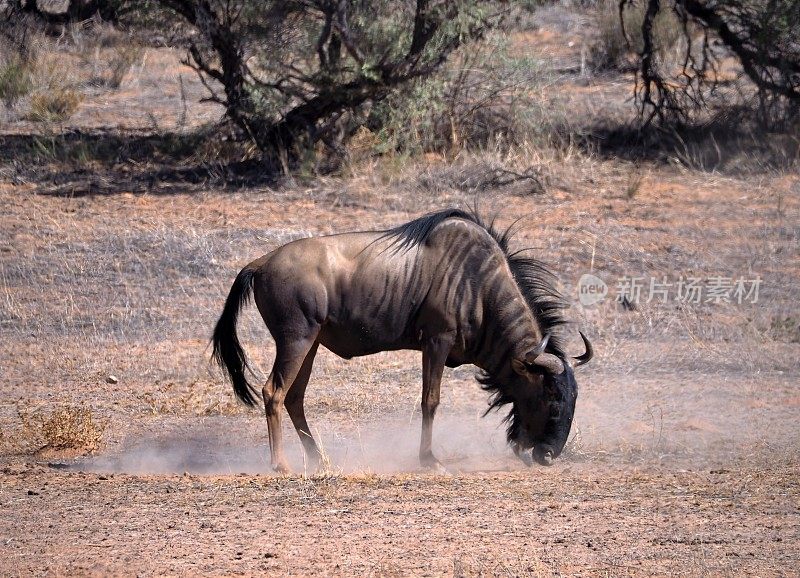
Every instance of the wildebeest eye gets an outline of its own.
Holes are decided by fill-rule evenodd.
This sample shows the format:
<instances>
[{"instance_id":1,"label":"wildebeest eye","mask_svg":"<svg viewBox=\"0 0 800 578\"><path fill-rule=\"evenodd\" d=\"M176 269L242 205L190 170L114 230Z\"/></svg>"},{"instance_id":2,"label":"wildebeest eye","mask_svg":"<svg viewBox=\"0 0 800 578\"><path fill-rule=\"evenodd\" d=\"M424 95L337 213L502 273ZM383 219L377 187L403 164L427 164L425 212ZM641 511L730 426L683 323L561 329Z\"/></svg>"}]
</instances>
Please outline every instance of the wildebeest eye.
<instances>
[{"instance_id":1,"label":"wildebeest eye","mask_svg":"<svg viewBox=\"0 0 800 578\"><path fill-rule=\"evenodd\" d=\"M553 382L548 380L544 382L543 390L546 396L551 399L560 399L561 395L560 394L559 389Z\"/></svg>"}]
</instances>

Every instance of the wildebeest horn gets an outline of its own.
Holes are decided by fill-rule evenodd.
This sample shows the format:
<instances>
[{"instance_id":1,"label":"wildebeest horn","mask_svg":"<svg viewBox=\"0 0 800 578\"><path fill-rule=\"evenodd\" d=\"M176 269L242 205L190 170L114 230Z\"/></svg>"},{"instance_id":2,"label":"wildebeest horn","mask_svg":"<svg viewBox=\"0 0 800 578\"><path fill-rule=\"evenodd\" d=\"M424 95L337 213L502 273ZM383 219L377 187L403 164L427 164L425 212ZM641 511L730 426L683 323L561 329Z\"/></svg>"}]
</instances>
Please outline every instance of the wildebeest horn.
<instances>
[{"instance_id":1,"label":"wildebeest horn","mask_svg":"<svg viewBox=\"0 0 800 578\"><path fill-rule=\"evenodd\" d=\"M547 346L548 342L550 338L550 333L545 334L542 340L538 346L532 350L527 354L525 359L526 363L534 363L534 360L544 352Z\"/></svg>"},{"instance_id":2,"label":"wildebeest horn","mask_svg":"<svg viewBox=\"0 0 800 578\"><path fill-rule=\"evenodd\" d=\"M557 355L546 353L537 357L533 364L543 368L553 375L560 375L564 370L564 363Z\"/></svg>"},{"instance_id":3,"label":"wildebeest horn","mask_svg":"<svg viewBox=\"0 0 800 578\"><path fill-rule=\"evenodd\" d=\"M561 359L555 355L548 353L544 353L551 335L548 333L543 338L539 345L528 353L525 357L525 363L529 365L536 365L545 369L551 374L560 375L564 370L564 365Z\"/></svg>"},{"instance_id":4,"label":"wildebeest horn","mask_svg":"<svg viewBox=\"0 0 800 578\"><path fill-rule=\"evenodd\" d=\"M578 362L575 367L588 363L592 359L594 352L591 344L587 337L581 332L579 332L582 339L584 343L585 349L585 353L579 356L573 358Z\"/></svg>"}]
</instances>

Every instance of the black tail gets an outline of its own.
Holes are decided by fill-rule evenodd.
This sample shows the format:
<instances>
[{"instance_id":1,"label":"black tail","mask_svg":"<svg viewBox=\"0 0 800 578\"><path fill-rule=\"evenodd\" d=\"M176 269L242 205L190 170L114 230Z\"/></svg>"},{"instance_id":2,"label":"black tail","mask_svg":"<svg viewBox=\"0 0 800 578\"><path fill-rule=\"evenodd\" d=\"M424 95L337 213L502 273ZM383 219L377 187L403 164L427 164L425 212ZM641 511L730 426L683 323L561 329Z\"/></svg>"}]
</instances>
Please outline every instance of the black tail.
<instances>
[{"instance_id":1,"label":"black tail","mask_svg":"<svg viewBox=\"0 0 800 578\"><path fill-rule=\"evenodd\" d=\"M254 406L256 401L253 388L248 382L245 373L249 369L245 354L236 334L237 318L242 307L248 302L251 295L255 270L248 266L240 271L233 284L225 303L223 311L215 327L212 339L213 345L212 359L218 363L220 367L226 370L232 383L235 394L244 403L249 406Z\"/></svg>"}]
</instances>

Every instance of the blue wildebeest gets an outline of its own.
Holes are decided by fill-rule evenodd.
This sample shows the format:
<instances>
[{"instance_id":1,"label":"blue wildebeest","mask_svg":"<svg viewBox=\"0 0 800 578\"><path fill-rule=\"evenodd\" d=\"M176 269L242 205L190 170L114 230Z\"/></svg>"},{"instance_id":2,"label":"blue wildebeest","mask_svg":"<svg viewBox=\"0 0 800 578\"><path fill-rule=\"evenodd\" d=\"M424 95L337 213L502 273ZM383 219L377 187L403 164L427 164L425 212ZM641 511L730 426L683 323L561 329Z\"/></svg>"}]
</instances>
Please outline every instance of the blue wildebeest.
<instances>
[{"instance_id":1,"label":"blue wildebeest","mask_svg":"<svg viewBox=\"0 0 800 578\"><path fill-rule=\"evenodd\" d=\"M234 282L213 335L213 357L228 373L237 397L246 404L255 405L256 391L246 379L247 361L236 334L237 315L251 294L276 344L276 359L262 391L268 425L272 464L277 471L288 471L281 440L281 408L285 406L311 463L318 464L321 456L305 417L303 402L315 355L320 344L345 359L391 350L409 349L422 351L422 432L419 458L424 467L441 468L431 450L433 418L440 399L440 384L444 366L454 367L471 362L483 371L478 379L491 394L490 409L509 404L507 438L517 455L529 464L532 458L545 465L562 452L571 427L578 390L570 361L553 332L562 322L563 301L553 287L552 276L539 261L508 249L510 231L501 232L482 222L477 213L453 209L427 215L387 231L348 233L293 241L244 266ZM581 332L586 352L576 359L578 366L591 360L592 346Z\"/></svg>"}]
</instances>

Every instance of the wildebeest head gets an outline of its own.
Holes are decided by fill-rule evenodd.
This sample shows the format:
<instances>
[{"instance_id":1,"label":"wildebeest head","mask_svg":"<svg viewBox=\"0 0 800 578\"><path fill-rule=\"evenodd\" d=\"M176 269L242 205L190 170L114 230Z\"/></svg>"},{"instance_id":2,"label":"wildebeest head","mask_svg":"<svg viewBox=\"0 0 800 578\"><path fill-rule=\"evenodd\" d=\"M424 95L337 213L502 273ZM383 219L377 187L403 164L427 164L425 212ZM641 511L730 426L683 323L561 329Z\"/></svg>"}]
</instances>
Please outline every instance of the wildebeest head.
<instances>
[{"instance_id":1,"label":"wildebeest head","mask_svg":"<svg viewBox=\"0 0 800 578\"><path fill-rule=\"evenodd\" d=\"M539 346L527 353L524 359L511 359L513 373L507 383L497 389L492 405L496 407L502 404L511 403L511 410L508 417L508 440L518 457L530 466L532 459L543 465L550 465L553 459L560 455L569 435L574 414L578 390L572 367L567 360L545 351L549 336L545 336ZM587 338L581 333L586 349L584 354L576 358L576 367L589 361L593 354L591 345Z\"/></svg>"}]
</instances>

